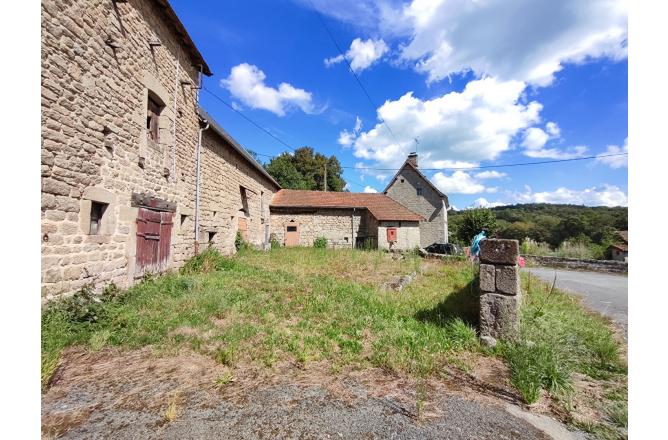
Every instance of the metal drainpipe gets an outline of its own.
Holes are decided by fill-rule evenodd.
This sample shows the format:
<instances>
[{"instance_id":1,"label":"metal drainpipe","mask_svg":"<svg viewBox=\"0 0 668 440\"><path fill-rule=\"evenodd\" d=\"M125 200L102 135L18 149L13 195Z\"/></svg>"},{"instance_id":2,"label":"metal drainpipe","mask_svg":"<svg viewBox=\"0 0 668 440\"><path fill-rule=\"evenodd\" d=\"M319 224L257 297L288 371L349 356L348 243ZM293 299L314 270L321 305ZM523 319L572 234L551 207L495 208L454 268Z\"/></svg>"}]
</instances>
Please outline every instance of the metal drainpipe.
<instances>
[{"instance_id":1,"label":"metal drainpipe","mask_svg":"<svg viewBox=\"0 0 668 440\"><path fill-rule=\"evenodd\" d=\"M199 133L196 154L196 184L195 207L195 235L194 239L195 249L195 254L197 255L199 251L199 234L200 212L200 198L201 176L201 165L200 163L201 155L202 133L209 128L210 124L205 119L206 126L199 129Z\"/></svg>"},{"instance_id":2,"label":"metal drainpipe","mask_svg":"<svg viewBox=\"0 0 668 440\"><path fill-rule=\"evenodd\" d=\"M172 168L171 172L172 176L172 182L175 183L177 182L176 171L176 147L177 125L177 113L178 109L177 105L178 95L178 89L180 70L180 57L181 56L177 55L176 64L176 69L174 89L173 106L173 126L172 133L173 137L172 148Z\"/></svg>"},{"instance_id":3,"label":"metal drainpipe","mask_svg":"<svg viewBox=\"0 0 668 440\"><path fill-rule=\"evenodd\" d=\"M351 240L351 248L354 249L355 249L355 244L354 221L354 217L356 210L357 209L353 207L353 212L351 215L351 235L352 233Z\"/></svg>"}]
</instances>

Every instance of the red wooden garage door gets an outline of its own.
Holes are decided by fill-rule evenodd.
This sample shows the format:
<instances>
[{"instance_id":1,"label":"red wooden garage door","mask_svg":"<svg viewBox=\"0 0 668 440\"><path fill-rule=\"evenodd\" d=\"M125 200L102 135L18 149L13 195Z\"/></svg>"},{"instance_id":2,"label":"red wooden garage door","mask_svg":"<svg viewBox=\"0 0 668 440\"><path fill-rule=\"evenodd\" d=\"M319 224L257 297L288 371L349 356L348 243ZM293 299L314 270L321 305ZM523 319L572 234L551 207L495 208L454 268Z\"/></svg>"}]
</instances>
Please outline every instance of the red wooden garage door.
<instances>
[{"instance_id":1,"label":"red wooden garage door","mask_svg":"<svg viewBox=\"0 0 668 440\"><path fill-rule=\"evenodd\" d=\"M139 276L149 272L160 272L168 268L170 255L171 243L172 219L173 213L148 209L146 208L139 208L137 223L137 243L136 266L135 274Z\"/></svg>"}]
</instances>

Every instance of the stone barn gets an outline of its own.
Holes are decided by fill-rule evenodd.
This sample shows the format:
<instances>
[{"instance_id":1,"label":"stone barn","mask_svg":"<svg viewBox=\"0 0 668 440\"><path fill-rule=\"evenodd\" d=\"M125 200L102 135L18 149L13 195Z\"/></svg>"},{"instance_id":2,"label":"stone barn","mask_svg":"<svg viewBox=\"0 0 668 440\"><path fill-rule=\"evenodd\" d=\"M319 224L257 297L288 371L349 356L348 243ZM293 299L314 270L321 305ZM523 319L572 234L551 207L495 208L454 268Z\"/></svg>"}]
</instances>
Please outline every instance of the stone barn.
<instances>
[{"instance_id":1,"label":"stone barn","mask_svg":"<svg viewBox=\"0 0 668 440\"><path fill-rule=\"evenodd\" d=\"M448 197L437 188L418 168L418 154L412 152L385 189L383 193L407 208L423 217L419 224L420 234L420 247L426 247L434 243L448 243L448 224L447 211L449 207Z\"/></svg>"},{"instance_id":2,"label":"stone barn","mask_svg":"<svg viewBox=\"0 0 668 440\"><path fill-rule=\"evenodd\" d=\"M167 0L75 0L69 1L43 0L41 19L42 60L41 107L41 233L42 255L41 281L43 298L73 292L88 284L99 286L112 282L124 288L146 273L180 267L199 247L214 246L227 253L234 251L234 237L238 229L252 244L265 245L269 231L268 203L279 186L254 159L198 107L201 78L212 73Z\"/></svg>"},{"instance_id":3,"label":"stone barn","mask_svg":"<svg viewBox=\"0 0 668 440\"><path fill-rule=\"evenodd\" d=\"M274 196L270 205L271 217L271 234L284 246L312 246L317 237L326 237L329 247L340 248L364 247L391 250L410 250L420 245L420 231L419 222L425 218L411 211L384 194L375 194L340 192L328 192L280 189Z\"/></svg>"}]
</instances>

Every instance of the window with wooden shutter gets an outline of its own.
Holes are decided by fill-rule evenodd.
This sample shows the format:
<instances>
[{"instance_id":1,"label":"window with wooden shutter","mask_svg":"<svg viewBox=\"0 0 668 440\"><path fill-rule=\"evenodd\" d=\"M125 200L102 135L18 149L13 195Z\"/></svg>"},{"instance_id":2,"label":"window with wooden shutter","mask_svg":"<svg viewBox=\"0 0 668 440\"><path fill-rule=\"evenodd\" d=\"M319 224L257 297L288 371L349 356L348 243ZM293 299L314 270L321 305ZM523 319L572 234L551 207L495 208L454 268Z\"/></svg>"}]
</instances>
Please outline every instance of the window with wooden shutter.
<instances>
[{"instance_id":1,"label":"window with wooden shutter","mask_svg":"<svg viewBox=\"0 0 668 440\"><path fill-rule=\"evenodd\" d=\"M160 142L159 141L159 119L162 107L157 101L150 96L148 97L147 116L147 122L146 127L149 139L156 143Z\"/></svg>"}]
</instances>

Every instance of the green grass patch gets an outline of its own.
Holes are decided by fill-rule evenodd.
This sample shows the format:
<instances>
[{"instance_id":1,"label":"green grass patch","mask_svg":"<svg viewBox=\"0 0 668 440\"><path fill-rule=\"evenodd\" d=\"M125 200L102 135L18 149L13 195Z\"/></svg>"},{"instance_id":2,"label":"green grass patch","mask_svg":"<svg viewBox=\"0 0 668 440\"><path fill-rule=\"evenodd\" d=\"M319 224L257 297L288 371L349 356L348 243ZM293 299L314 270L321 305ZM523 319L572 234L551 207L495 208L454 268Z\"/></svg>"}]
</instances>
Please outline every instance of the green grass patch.
<instances>
[{"instance_id":1,"label":"green grass patch","mask_svg":"<svg viewBox=\"0 0 668 440\"><path fill-rule=\"evenodd\" d=\"M48 382L63 348L76 344L98 350L105 346L141 347L147 345L168 348L183 345L210 355L222 364L233 366L241 362L256 362L269 366L281 359L290 358L303 363L328 359L339 368L345 365L374 365L393 370L429 372L445 362L449 352L460 350L478 350L474 323L466 318L473 309L470 284L475 272L465 263L443 265L421 277L401 292L382 291L377 287L390 276L420 270L421 260L415 256L395 261L385 253L318 249L289 249L281 248L266 253L244 250L229 259L210 249L190 260L179 272L147 279L122 293L100 300L76 302L59 301L47 306L42 318L42 360L43 383ZM451 293L454 299L442 301Z\"/></svg>"},{"instance_id":2,"label":"green grass patch","mask_svg":"<svg viewBox=\"0 0 668 440\"><path fill-rule=\"evenodd\" d=\"M584 309L575 297L552 289L547 285L532 279L530 283L528 279L523 273L523 289L526 293L523 301L520 342L513 344L501 344L500 351L507 360L511 370L513 383L520 392L527 403L534 403L539 397L542 389L558 396L567 396L572 391L571 376L576 372L588 375L593 378L601 378L625 372L625 368L620 361L618 345L606 320Z\"/></svg>"},{"instance_id":3,"label":"green grass patch","mask_svg":"<svg viewBox=\"0 0 668 440\"><path fill-rule=\"evenodd\" d=\"M233 369L248 362L269 367L286 358L303 364L327 359L335 372L346 366L375 366L424 378L439 371L461 352L491 353L480 348L476 335L478 300L475 284L477 267L465 261L427 262L412 254L396 260L383 252L283 247L264 252L242 249L233 257L224 257L210 249L187 262L178 272L146 279L126 291L110 290L100 297L88 290L72 298L48 305L42 315L42 384L47 385L64 347L80 344L96 351L108 345L135 348L150 345L166 351L186 347L205 354ZM566 397L573 392L572 375L577 372L596 378L625 374L625 368L619 361L618 347L605 320L584 310L577 300L533 280L523 302L520 343L500 343L492 353L507 359L513 383L528 403L535 402L543 392ZM415 272L422 274L400 292L381 290L379 286L394 276ZM623 410L612 406L607 417L617 425L624 424ZM620 395L619 406L625 405L625 397Z\"/></svg>"}]
</instances>

